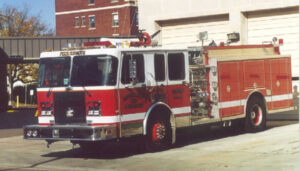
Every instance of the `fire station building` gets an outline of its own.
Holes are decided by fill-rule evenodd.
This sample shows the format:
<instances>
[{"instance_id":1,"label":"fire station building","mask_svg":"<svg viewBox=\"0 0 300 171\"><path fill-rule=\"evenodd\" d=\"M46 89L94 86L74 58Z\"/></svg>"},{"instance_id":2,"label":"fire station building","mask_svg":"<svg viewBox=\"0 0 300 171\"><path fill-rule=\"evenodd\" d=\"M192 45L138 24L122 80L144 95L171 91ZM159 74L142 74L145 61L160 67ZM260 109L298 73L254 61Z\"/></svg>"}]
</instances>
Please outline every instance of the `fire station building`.
<instances>
[{"instance_id":1,"label":"fire station building","mask_svg":"<svg viewBox=\"0 0 300 171\"><path fill-rule=\"evenodd\" d=\"M56 32L57 36L124 36L135 35L137 31L138 26L138 22L137 17L138 17L137 4L136 0L55 0L56 16Z\"/></svg>"},{"instance_id":2,"label":"fire station building","mask_svg":"<svg viewBox=\"0 0 300 171\"><path fill-rule=\"evenodd\" d=\"M161 29L160 35L156 37L158 44L168 46L185 44L189 46L201 45L198 36L199 32L208 31L208 40L204 41L204 45L208 45L213 40L218 44L227 40L227 34L235 32L240 33L240 40L239 44L261 44L265 41L272 41L273 37L282 38L285 43L280 47L282 54L291 54L292 58L292 71L293 77L299 77L299 0L212 0L208 1L204 0L188 0L184 1L180 0L147 0L139 2L139 29L145 29L151 34Z\"/></svg>"}]
</instances>

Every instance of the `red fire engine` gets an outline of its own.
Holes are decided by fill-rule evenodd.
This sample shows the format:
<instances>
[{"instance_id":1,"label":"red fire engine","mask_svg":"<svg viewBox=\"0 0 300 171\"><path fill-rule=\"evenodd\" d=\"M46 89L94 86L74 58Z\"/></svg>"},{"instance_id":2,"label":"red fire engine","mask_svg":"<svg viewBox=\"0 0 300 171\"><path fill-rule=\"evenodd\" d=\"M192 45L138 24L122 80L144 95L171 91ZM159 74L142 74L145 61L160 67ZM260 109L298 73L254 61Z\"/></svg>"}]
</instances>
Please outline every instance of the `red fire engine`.
<instances>
[{"instance_id":1,"label":"red fire engine","mask_svg":"<svg viewBox=\"0 0 300 171\"><path fill-rule=\"evenodd\" d=\"M83 146L93 142L143 135L147 145L151 149L160 149L176 142L176 129L180 128L212 123L219 123L230 126L234 120L243 123L247 131L259 131L266 128L266 114L293 109L292 108L291 59L289 55L281 55L278 46L273 44L264 44L262 45L241 45L237 46L225 45L209 47L174 48L152 47L108 48L100 47L96 48L76 49L41 53L38 86L38 125L29 125L24 127L24 139L45 140L49 143L64 140Z\"/></svg>"}]
</instances>

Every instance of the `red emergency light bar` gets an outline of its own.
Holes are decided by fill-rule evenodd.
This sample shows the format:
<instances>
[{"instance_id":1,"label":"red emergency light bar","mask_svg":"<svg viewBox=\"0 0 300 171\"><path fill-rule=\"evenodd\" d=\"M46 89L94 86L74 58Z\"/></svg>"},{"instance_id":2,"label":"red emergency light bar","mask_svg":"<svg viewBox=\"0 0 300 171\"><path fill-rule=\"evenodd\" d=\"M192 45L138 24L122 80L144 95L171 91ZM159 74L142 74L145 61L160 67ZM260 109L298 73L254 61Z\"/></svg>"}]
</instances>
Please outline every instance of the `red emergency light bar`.
<instances>
[{"instance_id":1,"label":"red emergency light bar","mask_svg":"<svg viewBox=\"0 0 300 171\"><path fill-rule=\"evenodd\" d=\"M101 41L99 42L86 42L84 43L84 47L96 47L99 46L97 47L102 46L106 46L107 47L112 45L113 44L109 41Z\"/></svg>"}]
</instances>

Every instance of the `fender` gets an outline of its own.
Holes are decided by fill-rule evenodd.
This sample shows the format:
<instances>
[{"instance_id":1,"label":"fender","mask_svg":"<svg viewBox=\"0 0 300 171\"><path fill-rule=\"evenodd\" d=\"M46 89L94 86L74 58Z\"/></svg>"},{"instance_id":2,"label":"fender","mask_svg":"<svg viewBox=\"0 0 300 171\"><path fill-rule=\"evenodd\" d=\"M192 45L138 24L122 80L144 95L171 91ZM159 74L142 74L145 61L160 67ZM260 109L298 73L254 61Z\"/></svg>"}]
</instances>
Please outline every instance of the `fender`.
<instances>
[{"instance_id":1,"label":"fender","mask_svg":"<svg viewBox=\"0 0 300 171\"><path fill-rule=\"evenodd\" d=\"M171 109L168 105L162 102L159 102L152 104L148 110L145 116L143 123L143 135L146 135L147 133L147 123L149 119L151 113L155 108L159 106L163 106L167 108L170 112L170 118L172 133L172 144L174 144L176 140L176 125L175 118Z\"/></svg>"},{"instance_id":2,"label":"fender","mask_svg":"<svg viewBox=\"0 0 300 171\"><path fill-rule=\"evenodd\" d=\"M253 90L253 91L249 93L249 94L244 102L245 102L244 105L244 113L246 117L246 112L247 104L249 100L253 95L254 94L256 93L262 96L263 99L266 107L267 112L268 112L268 108L265 97L261 92L257 90Z\"/></svg>"}]
</instances>

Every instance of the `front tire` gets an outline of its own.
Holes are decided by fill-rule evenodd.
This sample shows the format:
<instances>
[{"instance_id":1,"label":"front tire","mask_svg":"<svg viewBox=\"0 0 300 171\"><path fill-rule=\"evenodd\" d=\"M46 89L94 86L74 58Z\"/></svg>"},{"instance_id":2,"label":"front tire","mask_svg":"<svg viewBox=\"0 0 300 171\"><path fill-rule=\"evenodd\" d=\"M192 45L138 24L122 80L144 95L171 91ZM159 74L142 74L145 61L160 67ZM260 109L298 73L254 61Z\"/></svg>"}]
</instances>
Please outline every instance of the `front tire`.
<instances>
[{"instance_id":1,"label":"front tire","mask_svg":"<svg viewBox=\"0 0 300 171\"><path fill-rule=\"evenodd\" d=\"M247 106L246 113L245 126L245 130L248 132L255 132L262 131L266 129L266 107L264 103L261 99L255 98L251 98Z\"/></svg>"},{"instance_id":2,"label":"front tire","mask_svg":"<svg viewBox=\"0 0 300 171\"><path fill-rule=\"evenodd\" d=\"M171 146L172 142L171 140L172 138L171 133L172 135L170 120L163 118L155 117L150 120L150 121L147 128L146 143L146 150L151 152L160 151L168 148Z\"/></svg>"}]
</instances>

